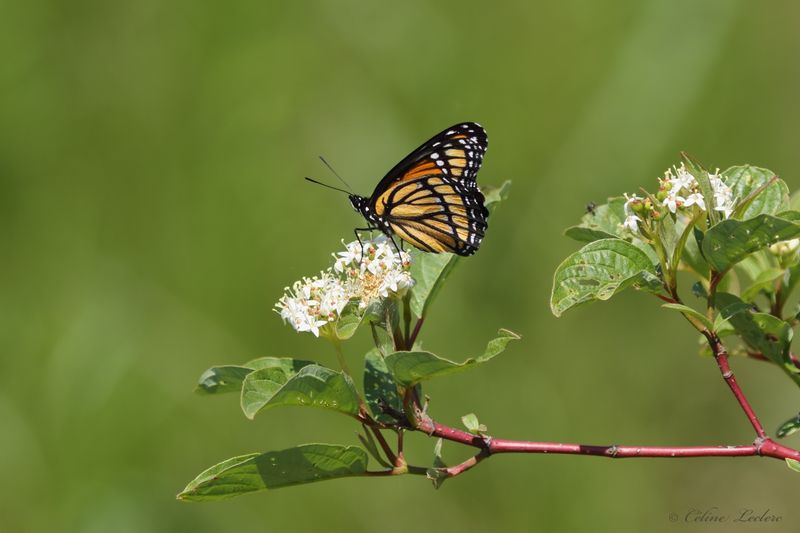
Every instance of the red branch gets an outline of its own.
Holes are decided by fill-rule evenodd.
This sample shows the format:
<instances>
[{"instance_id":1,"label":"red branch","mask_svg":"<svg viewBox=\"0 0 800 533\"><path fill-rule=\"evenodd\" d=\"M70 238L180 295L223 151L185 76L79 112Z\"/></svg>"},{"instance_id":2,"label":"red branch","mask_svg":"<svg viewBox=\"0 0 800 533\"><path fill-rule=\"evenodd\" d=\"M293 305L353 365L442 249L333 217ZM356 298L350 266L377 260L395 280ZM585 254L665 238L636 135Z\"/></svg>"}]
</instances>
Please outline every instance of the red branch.
<instances>
[{"instance_id":1,"label":"red branch","mask_svg":"<svg viewBox=\"0 0 800 533\"><path fill-rule=\"evenodd\" d=\"M788 459L800 460L800 451L779 444L768 437L735 378L729 365L727 352L718 337L711 332L706 333L722 376L753 427L757 436L753 444L732 446L692 446L688 447L592 445L495 439L486 435L477 435L441 424L431 419L420 406L413 394L406 394L405 405L413 428L432 436L480 449L476 455L457 465L438 469L449 477L456 476L470 469L491 455L505 453L528 453L585 455L612 458L639 458L644 457L663 458L765 456L783 460Z\"/></svg>"},{"instance_id":2,"label":"red branch","mask_svg":"<svg viewBox=\"0 0 800 533\"><path fill-rule=\"evenodd\" d=\"M757 434L758 438L762 439L766 438L766 433L763 427L737 382L733 372L729 365L727 353L720 340L715 334L709 333L708 338L712 348L713 353L723 378L728 385Z\"/></svg>"},{"instance_id":3,"label":"red branch","mask_svg":"<svg viewBox=\"0 0 800 533\"><path fill-rule=\"evenodd\" d=\"M762 455L784 459L789 458L800 459L800 452L776 443L769 439L757 440L756 444L739 446L706 446L684 447L597 445L523 441L493 438L476 435L429 420L420 422L419 430L424 431L432 436L485 450L487 454L512 453L545 453L599 456L613 458L654 457L668 458L717 456L721 457Z\"/></svg>"}]
</instances>

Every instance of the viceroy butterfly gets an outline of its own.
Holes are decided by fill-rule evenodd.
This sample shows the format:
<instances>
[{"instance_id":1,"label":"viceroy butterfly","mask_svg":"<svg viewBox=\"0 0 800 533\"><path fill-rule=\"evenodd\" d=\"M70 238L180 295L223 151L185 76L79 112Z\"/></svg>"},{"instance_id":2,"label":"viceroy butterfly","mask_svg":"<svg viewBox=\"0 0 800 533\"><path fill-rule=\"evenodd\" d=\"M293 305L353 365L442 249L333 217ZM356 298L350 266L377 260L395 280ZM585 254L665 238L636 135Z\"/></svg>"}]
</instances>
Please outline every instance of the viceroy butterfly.
<instances>
[{"instance_id":1,"label":"viceroy butterfly","mask_svg":"<svg viewBox=\"0 0 800 533\"><path fill-rule=\"evenodd\" d=\"M394 235L423 251L436 253L449 252L464 256L472 255L478 250L487 228L488 211L484 204L485 199L476 182L477 174L488 146L486 131L477 123L465 122L453 126L439 133L418 147L391 169L379 183L369 198L349 193L350 204L369 222L369 227L355 230L380 230L393 240Z\"/></svg>"}]
</instances>

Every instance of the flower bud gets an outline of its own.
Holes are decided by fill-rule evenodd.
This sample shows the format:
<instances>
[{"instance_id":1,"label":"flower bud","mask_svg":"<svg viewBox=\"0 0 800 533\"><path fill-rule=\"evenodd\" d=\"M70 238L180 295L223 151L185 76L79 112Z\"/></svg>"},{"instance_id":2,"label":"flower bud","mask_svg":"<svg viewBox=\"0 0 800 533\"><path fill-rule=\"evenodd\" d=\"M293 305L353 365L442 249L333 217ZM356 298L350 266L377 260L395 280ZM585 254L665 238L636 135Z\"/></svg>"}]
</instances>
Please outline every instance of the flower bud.
<instances>
[{"instance_id":1,"label":"flower bud","mask_svg":"<svg viewBox=\"0 0 800 533\"><path fill-rule=\"evenodd\" d=\"M792 254L796 252L800 246L800 238L796 238L794 239L777 242L769 247L769 251L774 255L780 257L784 257Z\"/></svg>"}]
</instances>

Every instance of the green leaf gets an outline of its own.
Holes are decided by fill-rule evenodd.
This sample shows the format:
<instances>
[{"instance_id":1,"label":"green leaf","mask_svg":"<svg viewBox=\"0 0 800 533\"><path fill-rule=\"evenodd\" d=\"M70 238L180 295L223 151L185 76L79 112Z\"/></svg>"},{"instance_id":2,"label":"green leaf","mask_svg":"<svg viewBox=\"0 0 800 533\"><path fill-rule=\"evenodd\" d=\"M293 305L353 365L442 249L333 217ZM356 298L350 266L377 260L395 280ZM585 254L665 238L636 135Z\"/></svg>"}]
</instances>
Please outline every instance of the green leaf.
<instances>
[{"instance_id":1,"label":"green leaf","mask_svg":"<svg viewBox=\"0 0 800 533\"><path fill-rule=\"evenodd\" d=\"M551 310L555 316L559 316L569 309L578 305L596 300L607 300L617 293L631 286L658 293L662 287L651 259L641 250L632 244L620 239L603 239L588 244L565 259L556 270L551 297Z\"/></svg>"},{"instance_id":2,"label":"green leaf","mask_svg":"<svg viewBox=\"0 0 800 533\"><path fill-rule=\"evenodd\" d=\"M586 213L582 218L580 224L569 228L564 232L566 236L582 242L591 242L602 239L617 237L621 236L620 227L625 218L624 208L625 200L622 196L608 199L608 203L598 206L591 212Z\"/></svg>"},{"instance_id":3,"label":"green leaf","mask_svg":"<svg viewBox=\"0 0 800 533\"><path fill-rule=\"evenodd\" d=\"M686 240L683 253L681 257L682 262L696 272L701 278L706 279L709 277L709 268L708 264L703 256L701 249L702 243L704 236L704 232L695 225L692 232L692 236ZM702 219L698 222L704 222Z\"/></svg>"},{"instance_id":4,"label":"green leaf","mask_svg":"<svg viewBox=\"0 0 800 533\"><path fill-rule=\"evenodd\" d=\"M787 210L778 213L775 215L776 217L795 222L800 222L800 211L794 210Z\"/></svg>"},{"instance_id":5,"label":"green leaf","mask_svg":"<svg viewBox=\"0 0 800 533\"><path fill-rule=\"evenodd\" d=\"M439 438L435 444L434 449L434 454L433 467L426 470L426 477L431 480L435 489L439 489L444 482L449 476L445 470L447 466L442 459L441 449L442 450L443 439Z\"/></svg>"},{"instance_id":6,"label":"green leaf","mask_svg":"<svg viewBox=\"0 0 800 533\"><path fill-rule=\"evenodd\" d=\"M788 436L800 430L800 413L792 418L784 422L778 429L776 433L778 438L783 438Z\"/></svg>"},{"instance_id":7,"label":"green leaf","mask_svg":"<svg viewBox=\"0 0 800 533\"><path fill-rule=\"evenodd\" d=\"M324 444L306 444L293 448L259 454L249 454L229 459L214 466L203 472L187 485L177 498L184 501L205 501L225 499L252 492L332 479L363 475L366 471L368 460L366 452L359 447Z\"/></svg>"},{"instance_id":8,"label":"green leaf","mask_svg":"<svg viewBox=\"0 0 800 533\"><path fill-rule=\"evenodd\" d=\"M713 326L713 331L717 332L719 336L723 336L723 333L729 329L731 333L735 332L735 328L729 322L730 318L740 313L747 312L752 309L752 304L740 300L731 303L718 311Z\"/></svg>"},{"instance_id":9,"label":"green leaf","mask_svg":"<svg viewBox=\"0 0 800 533\"><path fill-rule=\"evenodd\" d=\"M758 278L762 271L773 267L774 261L767 257L767 253L763 250L746 257L736 264L736 270L737 270L746 275L747 279L743 281L746 285Z\"/></svg>"},{"instance_id":10,"label":"green leaf","mask_svg":"<svg viewBox=\"0 0 800 533\"><path fill-rule=\"evenodd\" d=\"M680 230L680 236L676 243L674 248L670 255L670 279L676 279L678 269L684 256L684 252L687 247L687 243L692 242L689 237L694 234L694 229L697 219L702 215L699 212L694 218L686 218L675 225L675 231ZM691 268L693 258L690 257L688 261L684 260L684 264L688 264ZM691 252L687 252L688 257Z\"/></svg>"},{"instance_id":11,"label":"green leaf","mask_svg":"<svg viewBox=\"0 0 800 533\"><path fill-rule=\"evenodd\" d=\"M481 434L487 432L487 427L479 422L477 417L474 413L470 413L461 417L462 422L469 432L475 434Z\"/></svg>"},{"instance_id":12,"label":"green leaf","mask_svg":"<svg viewBox=\"0 0 800 533\"><path fill-rule=\"evenodd\" d=\"M280 406L305 406L329 409L355 416L359 408L359 396L350 378L345 374L315 364L304 367L294 375L290 375L278 368L268 368L252 372L245 379L242 387L241 406L246 416L252 419L262 409Z\"/></svg>"},{"instance_id":13,"label":"green leaf","mask_svg":"<svg viewBox=\"0 0 800 533\"><path fill-rule=\"evenodd\" d=\"M784 276L785 271L777 268L767 268L759 273L748 288L743 291L741 297L745 301L752 302L759 293L764 290L768 290L771 293L773 288L774 290L775 280Z\"/></svg>"},{"instance_id":14,"label":"green leaf","mask_svg":"<svg viewBox=\"0 0 800 533\"><path fill-rule=\"evenodd\" d=\"M745 343L755 350L762 353L771 361L785 370L796 383L800 386L800 374L791 360L789 350L793 334L793 330L790 324L767 313L753 312L747 311L734 314L727 319ZM737 296L727 293L717 293L715 300L715 305L726 312L744 303Z\"/></svg>"},{"instance_id":15,"label":"green leaf","mask_svg":"<svg viewBox=\"0 0 800 533\"><path fill-rule=\"evenodd\" d=\"M253 371L253 369L241 366L229 365L210 367L200 377L195 392L203 394L212 394L239 391L242 383L246 376Z\"/></svg>"},{"instance_id":16,"label":"green leaf","mask_svg":"<svg viewBox=\"0 0 800 533\"><path fill-rule=\"evenodd\" d=\"M360 309L357 302L350 302L345 307L340 314L335 324L335 331L336 337L340 340L346 340L352 337L361 323L365 315L364 311Z\"/></svg>"},{"instance_id":17,"label":"green leaf","mask_svg":"<svg viewBox=\"0 0 800 533\"><path fill-rule=\"evenodd\" d=\"M411 269L411 276L416 281L411 293L410 303L412 312L418 317L426 316L427 311L450 274L461 258L457 255L448 253L425 253L415 249L411 251L413 258ZM511 181L506 181L498 188L484 188L485 206L493 210L499 202L507 199Z\"/></svg>"},{"instance_id":18,"label":"green leaf","mask_svg":"<svg viewBox=\"0 0 800 533\"><path fill-rule=\"evenodd\" d=\"M482 186L482 191L484 195L484 205L488 208L494 209L497 204L508 199L508 197L512 182L507 180L498 187L486 186Z\"/></svg>"},{"instance_id":19,"label":"green leaf","mask_svg":"<svg viewBox=\"0 0 800 533\"><path fill-rule=\"evenodd\" d=\"M685 315L689 315L698 320L709 330L714 330L714 326L710 320L703 314L692 308L682 304L672 303L662 304L662 308L672 309L676 310L680 312Z\"/></svg>"},{"instance_id":20,"label":"green leaf","mask_svg":"<svg viewBox=\"0 0 800 533\"><path fill-rule=\"evenodd\" d=\"M409 351L395 352L389 355L385 359L386 366L399 384L408 387L429 379L440 376L460 372L486 362L504 351L509 341L521 339L519 335L508 330L502 329L498 332L499 336L489 342L483 355L466 360L460 364L437 356L429 352L423 351Z\"/></svg>"},{"instance_id":21,"label":"green leaf","mask_svg":"<svg viewBox=\"0 0 800 533\"><path fill-rule=\"evenodd\" d=\"M800 461L795 460L790 458L786 458L785 460L788 467L792 470L797 471L795 472L800 472Z\"/></svg>"},{"instance_id":22,"label":"green leaf","mask_svg":"<svg viewBox=\"0 0 800 533\"><path fill-rule=\"evenodd\" d=\"M380 406L382 401L399 412L403 411L402 402L398 394L397 385L387 367L383 357L377 348L373 348L365 356L364 389L366 401L374 417L378 420L384 422L393 422L394 420L391 416L384 414Z\"/></svg>"},{"instance_id":23,"label":"green leaf","mask_svg":"<svg viewBox=\"0 0 800 533\"><path fill-rule=\"evenodd\" d=\"M201 375L195 392L203 394L211 394L233 392L239 392L246 376L253 371L265 368L280 368L289 373L295 373L305 366L315 364L311 361L277 357L265 357L252 360L242 365L230 365L211 367Z\"/></svg>"},{"instance_id":24,"label":"green leaf","mask_svg":"<svg viewBox=\"0 0 800 533\"><path fill-rule=\"evenodd\" d=\"M800 280L800 264L791 266L786 273L786 277L784 280L784 301L788 300L789 297L793 292L795 288Z\"/></svg>"},{"instance_id":25,"label":"green leaf","mask_svg":"<svg viewBox=\"0 0 800 533\"><path fill-rule=\"evenodd\" d=\"M461 257L457 255L446 253L435 254L413 251L413 262L411 268L411 276L416 281L411 293L410 305L413 313L418 317L425 316L430 305L433 301Z\"/></svg>"},{"instance_id":26,"label":"green leaf","mask_svg":"<svg viewBox=\"0 0 800 533\"><path fill-rule=\"evenodd\" d=\"M706 233L702 245L703 253L709 264L718 272L724 272L750 254L780 241L794 238L800 235L800 225L785 219L765 214L752 219L743 221L730 219L723 221L709 229Z\"/></svg>"},{"instance_id":27,"label":"green leaf","mask_svg":"<svg viewBox=\"0 0 800 533\"><path fill-rule=\"evenodd\" d=\"M761 214L768 214L773 215L789 208L789 191L786 183L779 179L766 186L776 176L773 172L767 169L747 165L731 167L722 173L722 180L731 188L734 198L739 198L739 203L736 207L733 217L744 220L750 219ZM754 195L753 194L763 187L761 191Z\"/></svg>"}]
</instances>

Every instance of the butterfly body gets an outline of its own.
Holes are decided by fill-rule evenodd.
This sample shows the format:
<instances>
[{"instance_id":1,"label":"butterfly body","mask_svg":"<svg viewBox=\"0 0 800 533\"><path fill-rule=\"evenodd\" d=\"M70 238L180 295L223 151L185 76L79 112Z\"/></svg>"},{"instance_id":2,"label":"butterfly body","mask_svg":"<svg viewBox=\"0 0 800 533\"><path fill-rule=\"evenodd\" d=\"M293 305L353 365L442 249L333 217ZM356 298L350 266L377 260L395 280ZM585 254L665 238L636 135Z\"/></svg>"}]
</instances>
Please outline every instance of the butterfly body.
<instances>
[{"instance_id":1,"label":"butterfly body","mask_svg":"<svg viewBox=\"0 0 800 533\"><path fill-rule=\"evenodd\" d=\"M424 143L389 171L369 198L356 195L349 196L353 208L366 219L372 229L378 229L391 237L395 235L421 250L434 253L449 252L464 256L475 254L480 245L487 227L488 211L484 205L484 197L476 183L476 175L488 145L486 133L479 124L468 122L455 125L443 131Z\"/></svg>"}]
</instances>

